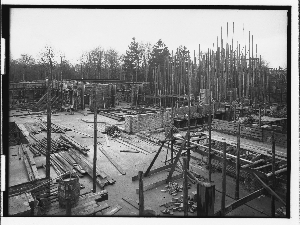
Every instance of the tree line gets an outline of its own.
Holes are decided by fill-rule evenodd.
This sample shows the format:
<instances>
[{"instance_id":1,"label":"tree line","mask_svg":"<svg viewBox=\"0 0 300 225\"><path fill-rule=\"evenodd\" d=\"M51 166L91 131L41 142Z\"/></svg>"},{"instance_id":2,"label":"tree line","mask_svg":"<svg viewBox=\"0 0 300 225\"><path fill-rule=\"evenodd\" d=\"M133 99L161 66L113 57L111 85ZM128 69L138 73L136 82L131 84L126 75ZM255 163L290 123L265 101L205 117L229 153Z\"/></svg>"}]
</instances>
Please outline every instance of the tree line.
<instances>
[{"instance_id":1,"label":"tree line","mask_svg":"<svg viewBox=\"0 0 300 225\"><path fill-rule=\"evenodd\" d=\"M95 48L90 51L84 52L81 56L78 63L74 65L61 53L54 51L52 47L46 46L40 53L37 59L28 54L22 54L20 58L16 59L11 59L9 67L10 82L32 81L37 80L44 80L48 78L50 74L50 60L51 62L52 79L60 80L62 75L62 79L78 79L82 78L87 79L118 79L135 82L150 81L149 74L151 70L159 65L162 67L166 59L171 57L171 55L168 48L160 38L155 45L148 43L139 42L133 37L131 42L128 47L125 54L121 54L116 50L112 48L106 49L100 46ZM187 49L184 47L180 46L179 49Z\"/></svg>"}]
</instances>

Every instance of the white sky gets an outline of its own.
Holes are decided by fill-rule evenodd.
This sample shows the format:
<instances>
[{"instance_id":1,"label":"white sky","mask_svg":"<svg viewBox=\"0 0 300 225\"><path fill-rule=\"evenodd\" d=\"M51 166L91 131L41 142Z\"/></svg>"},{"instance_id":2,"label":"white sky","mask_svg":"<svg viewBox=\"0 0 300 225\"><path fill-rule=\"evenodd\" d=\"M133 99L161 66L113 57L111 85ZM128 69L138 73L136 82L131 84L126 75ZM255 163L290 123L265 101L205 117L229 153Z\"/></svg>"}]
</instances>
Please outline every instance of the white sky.
<instances>
[{"instance_id":1,"label":"white sky","mask_svg":"<svg viewBox=\"0 0 300 225\"><path fill-rule=\"evenodd\" d=\"M154 45L160 37L170 50L174 50L180 45L185 45L192 53L195 49L197 55L199 43L203 52L212 47L219 35L219 46L220 44L221 25L223 29L223 38L226 42L227 21L228 22L230 36L233 30L233 21L235 26L234 47L238 40L241 44L246 42L248 48L249 30L253 36L255 54L255 44L258 44L258 57L262 54L262 58L269 62L269 67L286 67L287 18L286 11L254 10L207 10L199 9L189 10L179 9L175 10L165 9L158 10L146 9L35 9L22 9L12 9L11 20L11 55L14 59L19 58L21 54L29 54L37 59L38 53L44 49L45 45L50 45L57 51L63 52L67 58L74 64L81 54L98 46L102 46L106 49L111 47L124 54L134 36L138 42L149 42ZM243 36L243 23L244 25L244 39Z\"/></svg>"}]
</instances>

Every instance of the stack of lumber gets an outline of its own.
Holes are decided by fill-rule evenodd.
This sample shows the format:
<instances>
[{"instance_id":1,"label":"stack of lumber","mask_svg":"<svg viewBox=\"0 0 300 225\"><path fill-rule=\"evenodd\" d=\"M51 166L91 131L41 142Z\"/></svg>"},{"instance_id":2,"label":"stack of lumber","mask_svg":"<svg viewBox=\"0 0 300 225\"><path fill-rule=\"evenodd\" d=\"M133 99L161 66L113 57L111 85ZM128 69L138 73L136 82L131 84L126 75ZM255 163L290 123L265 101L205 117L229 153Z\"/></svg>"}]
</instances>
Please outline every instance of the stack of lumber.
<instances>
[{"instance_id":1,"label":"stack of lumber","mask_svg":"<svg viewBox=\"0 0 300 225\"><path fill-rule=\"evenodd\" d=\"M65 133L65 132L67 129L60 126L54 123L51 123L51 132L54 133ZM47 122L45 121L40 121L39 123L39 127L40 126L42 130L47 131Z\"/></svg>"},{"instance_id":2,"label":"stack of lumber","mask_svg":"<svg viewBox=\"0 0 300 225\"><path fill-rule=\"evenodd\" d=\"M75 160L70 156L68 152L58 152L60 153L55 153L50 156L53 162L52 164L56 171L58 175L62 174L68 171L70 171L77 174L78 176L82 177L86 172L81 166L77 164ZM57 171L58 169L58 173Z\"/></svg>"},{"instance_id":3,"label":"stack of lumber","mask_svg":"<svg viewBox=\"0 0 300 225\"><path fill-rule=\"evenodd\" d=\"M60 136L62 137L61 138L67 142L77 150L84 154L86 154L91 150L87 147L82 145L75 140L69 136L65 134L64 134Z\"/></svg>"},{"instance_id":4,"label":"stack of lumber","mask_svg":"<svg viewBox=\"0 0 300 225\"><path fill-rule=\"evenodd\" d=\"M24 125L29 132L33 134L37 134L41 132L42 131L41 127L37 124L35 124L25 123Z\"/></svg>"},{"instance_id":5,"label":"stack of lumber","mask_svg":"<svg viewBox=\"0 0 300 225\"><path fill-rule=\"evenodd\" d=\"M34 181L40 179L36 166L36 164L31 154L28 154L28 147L22 144L20 145L21 149L22 153L21 153L23 157L23 161L24 161L28 176L30 181Z\"/></svg>"},{"instance_id":6,"label":"stack of lumber","mask_svg":"<svg viewBox=\"0 0 300 225\"><path fill-rule=\"evenodd\" d=\"M83 156L73 149L70 149L69 151L69 155L75 160L78 165L80 165L93 179L93 165L92 163L88 161L88 159ZM116 183L115 182L115 180L114 180L103 171L101 171L98 167L97 170L97 176L96 180L97 182L100 186L102 188L107 185Z\"/></svg>"},{"instance_id":7,"label":"stack of lumber","mask_svg":"<svg viewBox=\"0 0 300 225\"><path fill-rule=\"evenodd\" d=\"M36 142L29 145L30 149L34 155L41 153L44 155L46 155L47 143L47 138L44 137L43 139L39 140L34 136L32 135L30 135ZM56 140L52 138L51 141L51 148L50 153L54 153L63 150L67 150L72 147L68 142L61 138L60 138Z\"/></svg>"}]
</instances>

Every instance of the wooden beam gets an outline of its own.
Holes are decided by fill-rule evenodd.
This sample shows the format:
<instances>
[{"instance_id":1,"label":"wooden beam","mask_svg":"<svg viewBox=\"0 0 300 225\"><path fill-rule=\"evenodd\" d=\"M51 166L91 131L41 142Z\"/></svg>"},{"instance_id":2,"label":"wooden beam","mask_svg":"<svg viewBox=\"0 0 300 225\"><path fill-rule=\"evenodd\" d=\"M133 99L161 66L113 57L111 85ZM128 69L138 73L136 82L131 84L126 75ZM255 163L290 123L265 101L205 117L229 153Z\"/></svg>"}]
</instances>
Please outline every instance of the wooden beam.
<instances>
[{"instance_id":1,"label":"wooden beam","mask_svg":"<svg viewBox=\"0 0 300 225\"><path fill-rule=\"evenodd\" d=\"M237 151L236 168L236 179L235 194L235 198L236 200L239 199L239 186L240 178L239 180L240 176L240 166L241 168L240 161L240 124L238 121L238 125L237 142Z\"/></svg>"},{"instance_id":2,"label":"wooden beam","mask_svg":"<svg viewBox=\"0 0 300 225\"><path fill-rule=\"evenodd\" d=\"M275 186L276 177L275 176L275 165L276 167L275 160L275 141L274 132L272 132L272 183L271 187L274 188ZM274 219L275 215L275 210L276 212L275 203L275 198L272 194L271 199L271 210L272 216Z\"/></svg>"},{"instance_id":3,"label":"wooden beam","mask_svg":"<svg viewBox=\"0 0 300 225\"><path fill-rule=\"evenodd\" d=\"M102 147L99 147L99 149L107 158L114 166L122 175L124 175L127 173L114 161Z\"/></svg>"},{"instance_id":4,"label":"wooden beam","mask_svg":"<svg viewBox=\"0 0 300 225\"><path fill-rule=\"evenodd\" d=\"M221 215L224 216L225 214L225 206L226 190L226 160L227 162L226 157L226 149L227 145L224 141L223 143L223 159L222 176L222 190L221 207Z\"/></svg>"},{"instance_id":5,"label":"wooden beam","mask_svg":"<svg viewBox=\"0 0 300 225\"><path fill-rule=\"evenodd\" d=\"M154 169L151 171L149 171L148 176L149 176L151 175L167 169L171 167L172 165L173 164L168 164L170 165L167 165ZM138 175L137 175L133 177L132 176L132 181L134 181L138 180ZM145 177L145 174L143 174L143 177Z\"/></svg>"},{"instance_id":6,"label":"wooden beam","mask_svg":"<svg viewBox=\"0 0 300 225\"><path fill-rule=\"evenodd\" d=\"M127 197L123 197L121 198L136 209L139 210L139 204L135 201Z\"/></svg>"},{"instance_id":7,"label":"wooden beam","mask_svg":"<svg viewBox=\"0 0 300 225\"><path fill-rule=\"evenodd\" d=\"M163 184L165 184L169 182L168 179L163 179L165 180L161 180L154 183L152 183L144 187L144 192L150 190L159 186ZM172 176L170 181L174 181L178 179L182 178L183 175L181 173L177 175L176 174L173 178ZM136 194L139 194L139 189L136 189Z\"/></svg>"},{"instance_id":8,"label":"wooden beam","mask_svg":"<svg viewBox=\"0 0 300 225\"><path fill-rule=\"evenodd\" d=\"M172 166L168 176L167 181L168 182L170 181L173 173L178 162L181 155L182 151L186 144L186 140L187 140L189 133L188 135L188 131L183 141L179 150L177 154L174 162Z\"/></svg>"},{"instance_id":9,"label":"wooden beam","mask_svg":"<svg viewBox=\"0 0 300 225\"><path fill-rule=\"evenodd\" d=\"M162 143L160 147L152 161L149 166L144 175L144 177L147 177L153 165L161 151L164 145L164 143Z\"/></svg>"},{"instance_id":10,"label":"wooden beam","mask_svg":"<svg viewBox=\"0 0 300 225\"><path fill-rule=\"evenodd\" d=\"M276 171L275 171L274 175L273 172L271 172L265 175L268 177L269 177L283 173L287 172L287 167L280 169Z\"/></svg>"},{"instance_id":11,"label":"wooden beam","mask_svg":"<svg viewBox=\"0 0 300 225\"><path fill-rule=\"evenodd\" d=\"M108 211L103 214L105 216L109 216L113 215L118 212L118 211L122 209L122 207L121 206L117 204L117 205L111 208L112 209Z\"/></svg>"},{"instance_id":12,"label":"wooden beam","mask_svg":"<svg viewBox=\"0 0 300 225\"><path fill-rule=\"evenodd\" d=\"M253 174L263 186L268 192L270 194L275 197L285 206L286 206L286 203L274 192L276 191L274 191L264 182L255 174Z\"/></svg>"},{"instance_id":13,"label":"wooden beam","mask_svg":"<svg viewBox=\"0 0 300 225\"><path fill-rule=\"evenodd\" d=\"M184 216L188 216L188 186L187 171L187 167L188 161L187 157L183 157L183 204Z\"/></svg>"},{"instance_id":14,"label":"wooden beam","mask_svg":"<svg viewBox=\"0 0 300 225\"><path fill-rule=\"evenodd\" d=\"M93 192L96 193L96 171L97 165L96 167L97 157L97 110L96 93L96 86L95 84L93 88L94 94L94 148L93 165Z\"/></svg>"},{"instance_id":15,"label":"wooden beam","mask_svg":"<svg viewBox=\"0 0 300 225\"><path fill-rule=\"evenodd\" d=\"M263 173L259 171L254 170L250 168L242 168L241 166L241 170L249 173L254 173L256 174L263 179L266 180L267 178L266 174ZM197 148L193 151L196 152L202 155L207 156L208 154L208 153L198 148ZM213 155L213 159L218 160L216 161L222 162L222 157L215 155ZM236 164L230 161L227 161L227 164L233 167L235 167Z\"/></svg>"},{"instance_id":16,"label":"wooden beam","mask_svg":"<svg viewBox=\"0 0 300 225\"><path fill-rule=\"evenodd\" d=\"M260 163L265 162L265 160L264 159L260 159L252 163L241 166L241 168L247 168L252 167ZM257 169L256 167L255 169Z\"/></svg>"},{"instance_id":17,"label":"wooden beam","mask_svg":"<svg viewBox=\"0 0 300 225\"><path fill-rule=\"evenodd\" d=\"M139 182L139 216L143 216L144 214L144 198L143 183L143 172L141 171L138 172Z\"/></svg>"},{"instance_id":18,"label":"wooden beam","mask_svg":"<svg viewBox=\"0 0 300 225\"><path fill-rule=\"evenodd\" d=\"M225 215L237 208L259 197L265 193L265 189L263 188L262 188L246 196L245 197L238 200L226 206L224 210L224 215ZM217 217L222 216L221 210L219 210L213 215Z\"/></svg>"}]
</instances>

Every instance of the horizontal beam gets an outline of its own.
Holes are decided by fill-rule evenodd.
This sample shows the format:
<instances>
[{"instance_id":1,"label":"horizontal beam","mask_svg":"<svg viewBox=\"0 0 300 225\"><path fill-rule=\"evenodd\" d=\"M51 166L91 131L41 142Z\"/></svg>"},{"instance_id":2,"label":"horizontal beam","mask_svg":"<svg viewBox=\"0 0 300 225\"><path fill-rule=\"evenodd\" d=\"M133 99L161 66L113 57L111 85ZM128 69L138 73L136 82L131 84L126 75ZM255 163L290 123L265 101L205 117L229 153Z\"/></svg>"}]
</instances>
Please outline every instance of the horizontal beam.
<instances>
[{"instance_id":1,"label":"horizontal beam","mask_svg":"<svg viewBox=\"0 0 300 225\"><path fill-rule=\"evenodd\" d=\"M241 168L241 170L249 173L253 173L265 180L267 180L267 178L266 174L263 173L259 171L254 170L250 168ZM202 151L204 150L196 149L193 151L196 152L202 155L208 156L208 152ZM217 161L223 162L223 158L216 155L212 155L212 159L219 160ZM236 164L230 161L231 160L225 160L227 161L226 164L235 168Z\"/></svg>"},{"instance_id":2,"label":"horizontal beam","mask_svg":"<svg viewBox=\"0 0 300 225\"><path fill-rule=\"evenodd\" d=\"M276 171L275 170L275 175L276 175L287 172L287 167L280 169ZM270 173L266 174L268 176L266 177L271 177L273 175L271 171Z\"/></svg>"}]
</instances>

